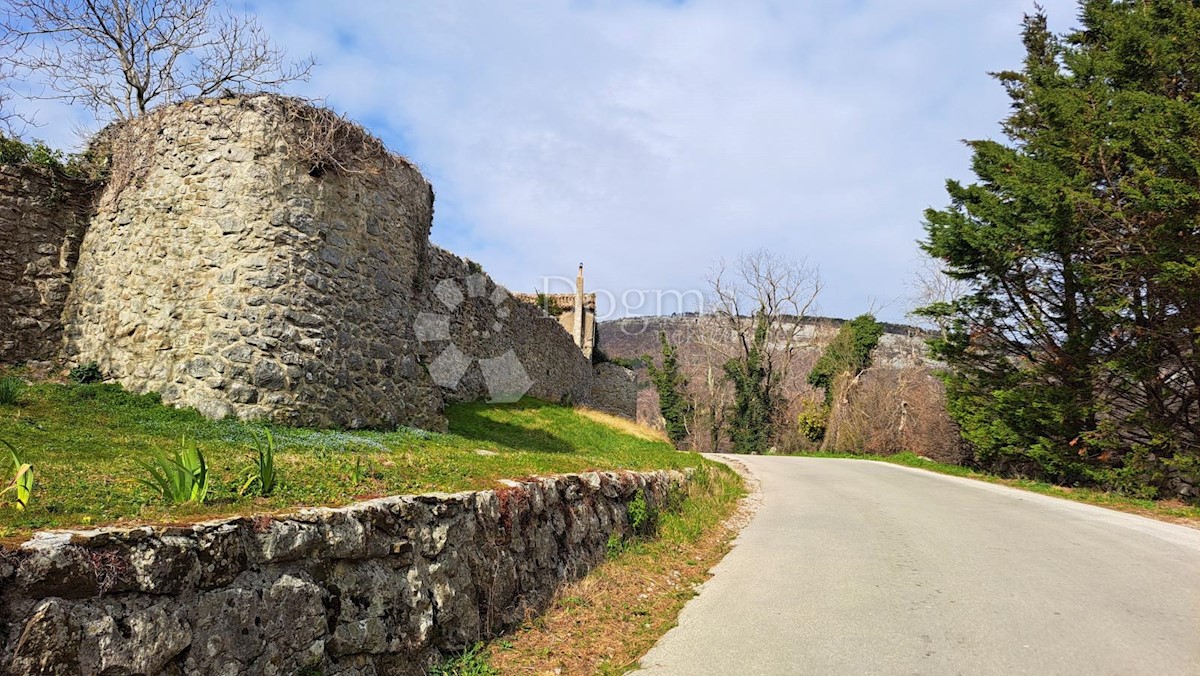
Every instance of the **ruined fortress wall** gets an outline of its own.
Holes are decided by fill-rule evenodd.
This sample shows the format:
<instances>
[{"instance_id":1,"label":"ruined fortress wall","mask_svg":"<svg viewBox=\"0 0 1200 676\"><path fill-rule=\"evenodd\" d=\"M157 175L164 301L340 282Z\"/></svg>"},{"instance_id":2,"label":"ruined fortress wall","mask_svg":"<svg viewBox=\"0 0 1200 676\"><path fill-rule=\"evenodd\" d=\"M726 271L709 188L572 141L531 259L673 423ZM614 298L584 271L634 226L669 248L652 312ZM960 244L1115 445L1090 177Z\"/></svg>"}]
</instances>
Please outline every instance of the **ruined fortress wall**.
<instances>
[{"instance_id":1,"label":"ruined fortress wall","mask_svg":"<svg viewBox=\"0 0 1200 676\"><path fill-rule=\"evenodd\" d=\"M194 407L213 419L230 415L307 426L384 427L399 424L444 429L445 401L514 400L525 394L554 402L585 403L592 388L592 367L557 321L499 287L476 265L428 244L433 208L432 188L412 165L392 155L364 131L324 111L275 95L192 102L160 110L112 133L113 170L83 244L65 313L65 356L71 363L97 362L103 372L133 392L158 391L166 403Z\"/></svg>"},{"instance_id":2,"label":"ruined fortress wall","mask_svg":"<svg viewBox=\"0 0 1200 676\"><path fill-rule=\"evenodd\" d=\"M592 387L588 397L588 405L595 409L632 420L637 420L638 388L635 372L612 362L603 362L595 365Z\"/></svg>"},{"instance_id":3,"label":"ruined fortress wall","mask_svg":"<svg viewBox=\"0 0 1200 676\"><path fill-rule=\"evenodd\" d=\"M543 609L566 582L580 578L603 559L611 537L631 534L629 504L640 495L652 506L664 506L688 479L680 472L596 472L530 479L493 491L386 497L337 508L306 509L294 514L233 518L181 526L43 533L0 559L0 673L18 675L180 674L424 674L437 659L516 626Z\"/></svg>"},{"instance_id":4,"label":"ruined fortress wall","mask_svg":"<svg viewBox=\"0 0 1200 676\"><path fill-rule=\"evenodd\" d=\"M160 391L165 402L195 407L209 417L270 418L290 424L357 427L399 424L443 428L438 392L417 360L412 328L432 211L432 189L415 168L371 145L375 141L336 117L276 96L258 96L191 103L158 111L119 131L112 175L83 244L66 312L66 358L75 362L93 361L130 391Z\"/></svg>"},{"instance_id":5,"label":"ruined fortress wall","mask_svg":"<svg viewBox=\"0 0 1200 676\"><path fill-rule=\"evenodd\" d=\"M88 223L94 191L92 184L56 175L41 168L0 166L0 362L18 362L51 359L57 355L62 335L61 317L78 251L79 243Z\"/></svg>"},{"instance_id":6,"label":"ruined fortress wall","mask_svg":"<svg viewBox=\"0 0 1200 676\"><path fill-rule=\"evenodd\" d=\"M585 403L592 387L592 370L589 362L555 318L547 316L542 310L499 287L476 265L440 248L431 247L426 276L426 292L417 331L425 362L449 401L497 400L510 402L524 393L548 401L566 403Z\"/></svg>"}]
</instances>

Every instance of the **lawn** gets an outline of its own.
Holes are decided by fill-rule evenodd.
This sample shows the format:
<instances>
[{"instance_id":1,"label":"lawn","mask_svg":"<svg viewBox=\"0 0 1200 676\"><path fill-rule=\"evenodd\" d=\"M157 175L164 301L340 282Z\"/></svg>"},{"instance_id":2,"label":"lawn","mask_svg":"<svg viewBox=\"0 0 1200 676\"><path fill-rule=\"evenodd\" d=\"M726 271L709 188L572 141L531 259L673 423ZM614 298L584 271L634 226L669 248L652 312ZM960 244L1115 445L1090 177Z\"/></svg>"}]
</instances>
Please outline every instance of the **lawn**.
<instances>
[{"instance_id":1,"label":"lawn","mask_svg":"<svg viewBox=\"0 0 1200 676\"><path fill-rule=\"evenodd\" d=\"M33 496L25 512L13 507L12 491L0 498L0 539L23 537L34 529L142 523L184 522L230 514L273 512L315 505L338 505L381 495L492 488L498 479L591 470L632 469L636 470L698 467L705 463L697 454L678 452L665 442L617 419L528 399L514 404L471 404L452 406L447 412L450 432L442 434L404 428L393 431L343 431L288 428L230 420L210 421L192 410L163 407L156 395L132 395L111 384L75 385L37 383L24 387L15 404L0 404L0 438L14 445L34 470ZM175 453L184 439L197 444L207 459L212 478L206 503L169 505L140 479L150 476L137 464L159 453ZM266 429L274 436L280 485L269 498L238 493L254 460L253 440ZM7 452L1 448L0 469L6 468Z\"/></svg>"}]
</instances>

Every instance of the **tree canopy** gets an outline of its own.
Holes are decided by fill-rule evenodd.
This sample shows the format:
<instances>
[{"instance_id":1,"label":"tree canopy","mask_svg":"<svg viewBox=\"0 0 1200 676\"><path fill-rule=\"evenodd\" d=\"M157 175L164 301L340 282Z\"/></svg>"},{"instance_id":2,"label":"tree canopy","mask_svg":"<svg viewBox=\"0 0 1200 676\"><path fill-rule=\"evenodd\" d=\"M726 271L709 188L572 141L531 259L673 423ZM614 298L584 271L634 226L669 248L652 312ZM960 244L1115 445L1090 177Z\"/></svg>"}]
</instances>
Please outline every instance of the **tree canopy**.
<instances>
[{"instance_id":1,"label":"tree canopy","mask_svg":"<svg viewBox=\"0 0 1200 676\"><path fill-rule=\"evenodd\" d=\"M1012 101L1012 111L1002 124L1007 141L972 140L974 183L947 182L950 206L926 212L925 251L942 261L948 274L967 283L969 291L959 298L925 307L922 312L951 329L934 342L935 353L953 368L947 382L950 408L981 463L1067 482L1096 482L1150 494L1169 483L1172 475L1200 476L1200 363L1195 352L1200 341L1200 100L1200 5L1188 0L1137 2L1085 0L1080 3L1080 27L1061 37L1050 32L1043 12L1026 17L1023 36L1026 53L1023 69L995 74Z\"/></svg>"}]
</instances>

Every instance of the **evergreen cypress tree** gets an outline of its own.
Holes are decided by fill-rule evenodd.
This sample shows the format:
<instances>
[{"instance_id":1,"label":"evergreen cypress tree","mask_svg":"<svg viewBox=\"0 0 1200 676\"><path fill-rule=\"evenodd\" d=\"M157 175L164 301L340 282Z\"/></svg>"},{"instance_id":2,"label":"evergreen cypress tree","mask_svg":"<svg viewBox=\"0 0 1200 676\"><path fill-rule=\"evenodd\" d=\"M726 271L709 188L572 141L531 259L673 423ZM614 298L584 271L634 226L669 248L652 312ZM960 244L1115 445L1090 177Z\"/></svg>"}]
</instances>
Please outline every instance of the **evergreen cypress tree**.
<instances>
[{"instance_id":1,"label":"evergreen cypress tree","mask_svg":"<svg viewBox=\"0 0 1200 676\"><path fill-rule=\"evenodd\" d=\"M1023 70L996 74L1011 98L1013 111L1002 125L1009 142L971 141L976 184L947 183L951 206L926 212L926 251L946 264L947 273L970 284L971 292L956 301L928 306L921 313L950 321L953 330L933 343L934 353L953 367L946 384L950 410L982 463L1064 481L1153 484L1157 470L1200 472L1200 364L1195 355L1200 327L1200 98L1200 6L1189 0L1082 0L1080 28L1063 37L1050 33L1043 13L1025 17Z\"/></svg>"}]
</instances>

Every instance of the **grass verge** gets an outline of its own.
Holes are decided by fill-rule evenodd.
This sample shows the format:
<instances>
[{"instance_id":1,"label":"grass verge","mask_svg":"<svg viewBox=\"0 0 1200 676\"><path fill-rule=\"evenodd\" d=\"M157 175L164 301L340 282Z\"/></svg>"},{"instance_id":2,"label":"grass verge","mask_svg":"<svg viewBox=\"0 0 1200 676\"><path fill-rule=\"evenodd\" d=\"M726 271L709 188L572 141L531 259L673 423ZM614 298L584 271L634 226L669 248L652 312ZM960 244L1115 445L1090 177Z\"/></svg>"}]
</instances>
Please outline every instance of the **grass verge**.
<instances>
[{"instance_id":1,"label":"grass verge","mask_svg":"<svg viewBox=\"0 0 1200 676\"><path fill-rule=\"evenodd\" d=\"M156 395L131 395L115 385L67 385L43 382L23 386L15 403L0 404L0 439L10 442L33 467L35 480L29 509L18 511L6 500L0 504L0 540L22 538L35 529L141 523L186 522L233 514L277 512L302 506L343 504L382 495L491 488L497 479L592 470L697 468L705 463L698 455L678 452L665 442L626 434L602 417L529 399L514 404L454 406L447 411L450 433L440 434L404 428L388 432L297 429L232 420L210 421L191 410L164 407ZM201 448L211 474L205 503L168 505L140 480L149 476L140 465L158 454L173 455L185 439ZM254 441L265 429L273 433L279 485L268 498L239 494L255 461Z\"/></svg>"},{"instance_id":2,"label":"grass verge","mask_svg":"<svg viewBox=\"0 0 1200 676\"><path fill-rule=\"evenodd\" d=\"M491 642L486 649L491 674L621 674L632 668L663 634L676 625L678 613L709 575L708 571L725 555L736 530L727 523L745 492L741 478L726 466L713 464L697 471L677 511L660 515L657 538L627 542L610 547L610 559L583 579L562 589L547 613L533 619L514 632Z\"/></svg>"},{"instance_id":3,"label":"grass verge","mask_svg":"<svg viewBox=\"0 0 1200 676\"><path fill-rule=\"evenodd\" d=\"M831 453L804 454L808 457L828 457L877 461L906 466L1018 488L1046 495L1090 504L1193 527L1200 528L1200 506L1190 505L1178 500L1152 500L1133 498L1115 493L1080 487L1066 487L1039 481L999 477L965 467L936 462L910 452L886 456L877 456L861 454Z\"/></svg>"}]
</instances>

